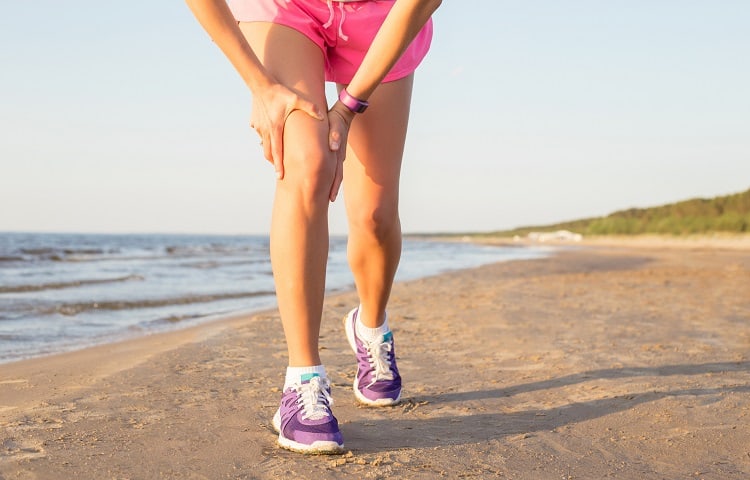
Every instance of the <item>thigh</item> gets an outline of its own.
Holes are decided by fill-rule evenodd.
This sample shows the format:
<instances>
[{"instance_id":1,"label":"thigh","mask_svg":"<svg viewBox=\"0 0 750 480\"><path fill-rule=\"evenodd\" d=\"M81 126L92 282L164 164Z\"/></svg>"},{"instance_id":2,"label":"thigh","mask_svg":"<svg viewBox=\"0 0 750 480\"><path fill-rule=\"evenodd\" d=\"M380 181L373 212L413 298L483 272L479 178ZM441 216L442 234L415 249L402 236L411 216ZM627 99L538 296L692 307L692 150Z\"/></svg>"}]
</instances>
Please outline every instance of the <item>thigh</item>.
<instances>
[{"instance_id":1,"label":"thigh","mask_svg":"<svg viewBox=\"0 0 750 480\"><path fill-rule=\"evenodd\" d=\"M303 34L289 27L268 22L240 22L239 27L249 44L264 66L274 78L303 97L315 102L320 110L325 112L327 108L324 79L325 65L322 51L316 44ZM328 123L314 119L301 112L293 112L287 119L284 135L284 155L285 165L289 154L300 148L308 148L312 145L327 147Z\"/></svg>"},{"instance_id":2,"label":"thigh","mask_svg":"<svg viewBox=\"0 0 750 480\"><path fill-rule=\"evenodd\" d=\"M371 105L366 112L354 120L348 139L346 160L344 164L344 189L347 211L350 221L358 214L372 215L373 211L385 214L397 214L400 173L408 122L413 80L413 74L399 80L381 84L369 99Z\"/></svg>"}]
</instances>

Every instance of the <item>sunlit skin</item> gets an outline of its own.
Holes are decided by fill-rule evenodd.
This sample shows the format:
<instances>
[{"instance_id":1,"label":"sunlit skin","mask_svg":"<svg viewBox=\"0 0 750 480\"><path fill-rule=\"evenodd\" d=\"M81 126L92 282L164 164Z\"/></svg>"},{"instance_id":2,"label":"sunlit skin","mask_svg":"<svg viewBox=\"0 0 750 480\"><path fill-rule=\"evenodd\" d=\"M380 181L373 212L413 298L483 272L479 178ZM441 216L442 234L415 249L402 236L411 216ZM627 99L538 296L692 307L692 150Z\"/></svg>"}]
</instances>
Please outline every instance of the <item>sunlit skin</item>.
<instances>
[{"instance_id":1,"label":"sunlit skin","mask_svg":"<svg viewBox=\"0 0 750 480\"><path fill-rule=\"evenodd\" d=\"M365 326L376 327L384 323L386 306L401 252L401 230L398 208L400 170L409 115L413 75L389 83L380 83L438 6L440 0L397 0L377 34L361 65L348 85L339 85L356 98L369 101L370 107L364 114L356 115L338 100L328 111L324 87L324 58L319 48L304 35L290 28L263 22L237 24L225 2L216 0L186 0L195 16L230 61L252 92L253 100L251 125L259 134L266 159L274 165L277 176L271 227L271 256L279 308L287 342L290 366L321 365L318 344L325 284L325 270L329 246L328 204L336 199L343 182L349 228L348 257L361 303L361 319Z\"/></svg>"}]
</instances>

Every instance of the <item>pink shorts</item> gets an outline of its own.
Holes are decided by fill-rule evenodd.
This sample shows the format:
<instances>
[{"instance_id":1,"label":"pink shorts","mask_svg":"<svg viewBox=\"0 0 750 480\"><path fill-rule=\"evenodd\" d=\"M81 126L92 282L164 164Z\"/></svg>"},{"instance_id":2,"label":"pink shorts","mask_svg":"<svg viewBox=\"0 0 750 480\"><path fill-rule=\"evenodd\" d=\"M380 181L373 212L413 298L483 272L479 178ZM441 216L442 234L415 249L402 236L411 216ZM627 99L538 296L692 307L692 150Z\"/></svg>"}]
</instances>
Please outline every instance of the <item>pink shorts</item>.
<instances>
[{"instance_id":1,"label":"pink shorts","mask_svg":"<svg viewBox=\"0 0 750 480\"><path fill-rule=\"evenodd\" d=\"M321 0L230 0L230 8L237 22L269 22L293 28L303 34L319 46L324 55L327 81L348 84L356 72L382 23L393 5L394 0L369 0L344 2ZM432 37L432 21L429 20L385 78L384 82L397 80L413 73L429 50Z\"/></svg>"}]
</instances>

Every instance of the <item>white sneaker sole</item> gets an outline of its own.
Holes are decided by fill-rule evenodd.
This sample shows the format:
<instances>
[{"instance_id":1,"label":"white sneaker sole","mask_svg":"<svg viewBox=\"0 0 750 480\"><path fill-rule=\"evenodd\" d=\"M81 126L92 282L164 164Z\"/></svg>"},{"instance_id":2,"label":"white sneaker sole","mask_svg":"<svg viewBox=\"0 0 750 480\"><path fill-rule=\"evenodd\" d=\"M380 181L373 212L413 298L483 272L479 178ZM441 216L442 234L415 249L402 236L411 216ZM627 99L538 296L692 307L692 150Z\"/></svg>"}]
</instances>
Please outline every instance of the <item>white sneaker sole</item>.
<instances>
[{"instance_id":1,"label":"white sneaker sole","mask_svg":"<svg viewBox=\"0 0 750 480\"><path fill-rule=\"evenodd\" d=\"M274 429L279 435L277 441L278 445L285 449L299 453L314 455L322 455L339 454L344 452L344 444L339 444L333 441L317 441L310 444L303 444L284 437L281 431L281 423L280 412L278 409L272 420L272 425Z\"/></svg>"},{"instance_id":2,"label":"white sneaker sole","mask_svg":"<svg viewBox=\"0 0 750 480\"><path fill-rule=\"evenodd\" d=\"M367 398L360 392L358 382L358 378L355 377L353 384L353 389L355 397L359 402L367 406L378 407L389 406L393 406L398 404L401 400L401 391L397 398L393 399L389 398L385 398L374 400Z\"/></svg>"}]
</instances>

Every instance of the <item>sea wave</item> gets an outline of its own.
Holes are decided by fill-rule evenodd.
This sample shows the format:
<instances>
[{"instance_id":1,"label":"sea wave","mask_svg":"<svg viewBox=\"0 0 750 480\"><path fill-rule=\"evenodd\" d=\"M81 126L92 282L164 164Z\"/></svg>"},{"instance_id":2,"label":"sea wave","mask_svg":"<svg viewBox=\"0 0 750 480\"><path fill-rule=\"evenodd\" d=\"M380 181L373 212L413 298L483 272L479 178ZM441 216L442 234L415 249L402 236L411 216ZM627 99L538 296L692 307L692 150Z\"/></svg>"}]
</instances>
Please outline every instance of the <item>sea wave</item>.
<instances>
[{"instance_id":1,"label":"sea wave","mask_svg":"<svg viewBox=\"0 0 750 480\"><path fill-rule=\"evenodd\" d=\"M245 254L253 251L257 251L258 247L250 245L235 245L213 244L206 244L204 245L170 245L165 247L165 252L170 255L175 256L192 256L210 254L228 255L241 254Z\"/></svg>"},{"instance_id":2,"label":"sea wave","mask_svg":"<svg viewBox=\"0 0 750 480\"><path fill-rule=\"evenodd\" d=\"M111 255L119 253L117 249L111 250L107 250L99 248L70 248L48 247L36 247L34 248L20 248L17 252L23 255L22 259L32 261L75 261L75 259L86 259L97 258L106 254Z\"/></svg>"},{"instance_id":3,"label":"sea wave","mask_svg":"<svg viewBox=\"0 0 750 480\"><path fill-rule=\"evenodd\" d=\"M0 262L82 262L146 260L150 261L162 259L189 258L227 258L246 257L253 253L267 253L267 246L239 244L241 245L201 244L203 245L180 245L144 246L135 249L127 248L94 248L84 247L76 248L56 246L41 246L14 248L6 250L0 244Z\"/></svg>"},{"instance_id":4,"label":"sea wave","mask_svg":"<svg viewBox=\"0 0 750 480\"><path fill-rule=\"evenodd\" d=\"M146 322L145 327L156 327L160 325L172 325L187 321L193 320L206 317L205 314L175 314L159 318ZM213 313L212 315L217 315L217 313Z\"/></svg>"},{"instance_id":5,"label":"sea wave","mask_svg":"<svg viewBox=\"0 0 750 480\"><path fill-rule=\"evenodd\" d=\"M248 266L262 264L268 264L269 260L265 258L255 259L245 259L247 258L231 259L222 258L218 259L211 259L191 261L178 264L176 266L188 268L201 269L208 269L232 266Z\"/></svg>"},{"instance_id":6,"label":"sea wave","mask_svg":"<svg viewBox=\"0 0 750 480\"><path fill-rule=\"evenodd\" d=\"M76 280L72 281L44 283L40 284L13 285L7 286L0 286L0 294L5 293L18 293L49 290L56 290L69 288L73 288L90 285L95 285L135 281L141 281L145 278L140 275L128 275L113 278Z\"/></svg>"},{"instance_id":7,"label":"sea wave","mask_svg":"<svg viewBox=\"0 0 750 480\"><path fill-rule=\"evenodd\" d=\"M96 302L80 302L59 304L49 307L43 307L39 309L37 313L46 314L61 314L67 316L73 316L87 311L104 310L125 310L149 308L155 308L180 305L216 302L216 301L265 296L272 296L276 293L272 291L255 291L253 292L237 292L214 294L207 294L193 295L169 298L138 300L106 301Z\"/></svg>"}]
</instances>

